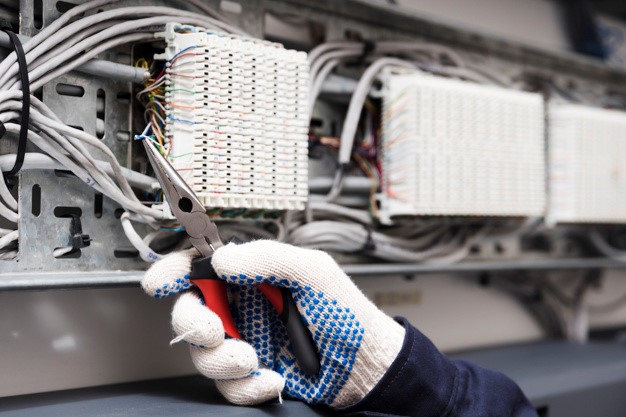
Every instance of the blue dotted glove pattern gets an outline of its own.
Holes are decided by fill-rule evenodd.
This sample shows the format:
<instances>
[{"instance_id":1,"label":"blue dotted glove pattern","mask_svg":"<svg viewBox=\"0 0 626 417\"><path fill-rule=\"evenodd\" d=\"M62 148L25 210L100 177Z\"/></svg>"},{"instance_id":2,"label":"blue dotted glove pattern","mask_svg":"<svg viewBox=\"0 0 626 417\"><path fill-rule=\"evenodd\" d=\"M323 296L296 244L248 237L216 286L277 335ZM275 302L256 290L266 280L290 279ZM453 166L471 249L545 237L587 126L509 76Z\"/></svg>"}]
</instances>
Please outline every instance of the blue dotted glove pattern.
<instances>
[{"instance_id":1,"label":"blue dotted glove pattern","mask_svg":"<svg viewBox=\"0 0 626 417\"><path fill-rule=\"evenodd\" d=\"M155 290L154 298L158 299L163 298L186 290L191 287L190 280L190 276L191 275L187 274L181 278L177 278L174 283L170 284L163 284L161 288Z\"/></svg>"},{"instance_id":2,"label":"blue dotted glove pattern","mask_svg":"<svg viewBox=\"0 0 626 417\"><path fill-rule=\"evenodd\" d=\"M289 396L313 404L331 404L347 381L354 365L357 353L360 348L365 330L348 307L339 305L337 301L326 297L324 293L283 278L255 276L251 277L242 274L237 276L222 276L228 283L232 283L231 290L239 292L239 304L234 312L235 321L244 339L254 347L261 362L286 378L285 392ZM300 310L304 321L311 332L320 354L321 366L319 374L315 376L309 376L299 369L289 343L284 326L270 303L254 285L264 282L288 288Z\"/></svg>"}]
</instances>

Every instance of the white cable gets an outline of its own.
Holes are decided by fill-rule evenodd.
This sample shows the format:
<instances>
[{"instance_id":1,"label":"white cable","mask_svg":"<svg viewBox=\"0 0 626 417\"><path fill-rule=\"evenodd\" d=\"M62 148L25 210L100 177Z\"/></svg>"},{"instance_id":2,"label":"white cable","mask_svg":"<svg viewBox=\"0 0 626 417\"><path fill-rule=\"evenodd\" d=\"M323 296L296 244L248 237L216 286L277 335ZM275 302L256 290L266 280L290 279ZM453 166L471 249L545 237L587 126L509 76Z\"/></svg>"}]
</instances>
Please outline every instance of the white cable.
<instances>
[{"instance_id":1,"label":"white cable","mask_svg":"<svg viewBox=\"0 0 626 417\"><path fill-rule=\"evenodd\" d=\"M17 200L13 196L9 190L4 180L0 178L0 204L3 200L8 206L8 208L17 213L18 207ZM14 165L15 158L12 158L11 165L0 171L7 171L11 170Z\"/></svg>"},{"instance_id":2,"label":"white cable","mask_svg":"<svg viewBox=\"0 0 626 417\"><path fill-rule=\"evenodd\" d=\"M124 44L129 43L143 41L153 39L153 33L136 33L133 34L117 37L94 48L85 53L78 58L71 61L63 66L59 66L56 70L42 76L34 82L31 83L31 87L34 91L47 83L73 70L103 52Z\"/></svg>"},{"instance_id":3,"label":"white cable","mask_svg":"<svg viewBox=\"0 0 626 417\"><path fill-rule=\"evenodd\" d=\"M312 49L308 54L308 59L310 63L315 61L323 54L329 51L336 49L354 49L358 50L363 48L363 44L352 41L331 41L319 45Z\"/></svg>"},{"instance_id":4,"label":"white cable","mask_svg":"<svg viewBox=\"0 0 626 417\"><path fill-rule=\"evenodd\" d=\"M0 253L0 260L12 260L16 258L18 254L17 251L7 251L9 252L4 252Z\"/></svg>"},{"instance_id":5,"label":"white cable","mask_svg":"<svg viewBox=\"0 0 626 417\"><path fill-rule=\"evenodd\" d=\"M319 72L326 62L335 60L340 61L352 57L357 57L360 53L357 49L356 51L348 50L337 50L326 53L322 56L316 61L310 61L310 65L309 72L310 76L309 85L313 85L314 82L317 77Z\"/></svg>"},{"instance_id":6,"label":"white cable","mask_svg":"<svg viewBox=\"0 0 626 417\"><path fill-rule=\"evenodd\" d=\"M60 150L41 136L29 130L29 141L57 160L90 186L116 201L125 208L129 209L135 212L157 219L163 218L163 212L143 206L140 202L130 200L118 190L112 190L108 188L103 188L81 167L75 163ZM19 125L6 122L5 126L9 132L15 133L19 132Z\"/></svg>"},{"instance_id":7,"label":"white cable","mask_svg":"<svg viewBox=\"0 0 626 417\"><path fill-rule=\"evenodd\" d=\"M133 211L157 218L162 217L162 212L159 216L159 211L148 208L144 206L139 202L123 174L120 166L111 151L100 141L86 133L69 127L53 120L46 118L36 111L32 111L32 116L34 121L42 121L46 123L46 126L73 134L99 149L107 156L115 177L122 188L121 190L107 177L103 177L102 172L99 168L96 171L92 170L87 176L85 171L81 169L79 177L92 186L99 184L98 188L103 187L104 193L118 202ZM11 129L14 131L20 127L13 124L6 124L7 130ZM1 113L0 119L10 120L6 113ZM47 131L51 134L59 139L56 131ZM63 156L64 161L63 164L67 166L69 158ZM35 135L40 142L44 140L41 136ZM57 153L55 159L59 160L59 155L63 155L63 153ZM73 168L79 166L72 163ZM100 179L99 183L96 181Z\"/></svg>"},{"instance_id":8,"label":"white cable","mask_svg":"<svg viewBox=\"0 0 626 417\"><path fill-rule=\"evenodd\" d=\"M340 216L346 217L359 222L363 224L371 224L373 223L371 215L365 210L354 209L347 207L335 204L328 203L323 201L310 201L309 206L313 211L317 211L328 212L336 214Z\"/></svg>"},{"instance_id":9,"label":"white cable","mask_svg":"<svg viewBox=\"0 0 626 417\"><path fill-rule=\"evenodd\" d=\"M131 223L130 218L128 212L124 212L120 219L124 232L126 236L134 248L137 249L142 260L146 262L154 262L162 258L163 256L153 251L143 240L137 233L133 227Z\"/></svg>"},{"instance_id":10,"label":"white cable","mask_svg":"<svg viewBox=\"0 0 626 417\"><path fill-rule=\"evenodd\" d=\"M334 59L327 62L321 69L318 74L316 79L312 79L313 84L310 86L309 97L309 117L311 117L313 111L314 105L321 90L323 84L330 72L334 70L338 66L341 61L338 59Z\"/></svg>"},{"instance_id":11,"label":"white cable","mask_svg":"<svg viewBox=\"0 0 626 417\"><path fill-rule=\"evenodd\" d=\"M228 25L226 27L212 18L195 13L178 10L167 7L152 7L136 6L115 9L102 12L79 19L56 31L27 53L26 57L29 64L47 52L60 43L87 28L108 20L131 19L130 21L114 25L80 42L81 47L77 47L77 43L68 50L75 51L99 39L131 32L140 27L154 25L161 25L172 21L193 24L210 28L220 28L227 31L234 28ZM6 82L17 75L18 68L14 60L9 64L5 65L6 71L0 73L0 88L6 88ZM64 58L72 53L66 51L60 55ZM144 16L154 16L144 19L136 19ZM51 65L46 62L46 69ZM137 26L132 25L137 22Z\"/></svg>"},{"instance_id":12,"label":"white cable","mask_svg":"<svg viewBox=\"0 0 626 417\"><path fill-rule=\"evenodd\" d=\"M316 221L299 227L290 233L288 241L296 245L305 247L343 252L357 252L363 249L368 240L368 234L374 244L368 253L373 256L390 261L405 262L452 263L461 260L469 253L469 249L476 240L483 235L482 231L476 232L470 237L452 237L419 250L404 249L393 245L394 240L383 234L375 231L369 231L361 225L334 221Z\"/></svg>"},{"instance_id":13,"label":"white cable","mask_svg":"<svg viewBox=\"0 0 626 417\"><path fill-rule=\"evenodd\" d=\"M496 79L495 76L488 77L474 70L466 68L452 67L444 66L433 64L423 64L418 66L422 70L430 72L449 76L462 78L468 80L483 84L502 86L511 84L501 79Z\"/></svg>"},{"instance_id":14,"label":"white cable","mask_svg":"<svg viewBox=\"0 0 626 417\"><path fill-rule=\"evenodd\" d=\"M187 3L191 4L208 15L213 18L218 22L226 25L230 28L230 32L245 36L250 36L249 34L242 30L234 26L232 26L224 16L214 10L201 0L186 0Z\"/></svg>"},{"instance_id":15,"label":"white cable","mask_svg":"<svg viewBox=\"0 0 626 417\"><path fill-rule=\"evenodd\" d=\"M379 41L374 43L374 47L369 56L375 57L390 53L397 54L416 52L425 52L446 55L454 66L461 68L466 66L463 60L453 49L441 45L415 41ZM320 45L309 52L309 60L311 68L311 74L316 75L320 67L329 59L343 57L353 57L361 55L364 49L364 44L359 42L330 42Z\"/></svg>"},{"instance_id":16,"label":"white cable","mask_svg":"<svg viewBox=\"0 0 626 417\"><path fill-rule=\"evenodd\" d=\"M139 202L123 174L115 156L109 148L101 141L87 133L70 127L54 120L44 117L36 112L31 115L31 119L55 130L72 136L92 146L101 151L108 160L109 165L110 164L117 182L125 196L132 201Z\"/></svg>"},{"instance_id":17,"label":"white cable","mask_svg":"<svg viewBox=\"0 0 626 417\"><path fill-rule=\"evenodd\" d=\"M62 15L52 23L48 25L40 32L22 45L25 53L29 53L28 52L62 28L74 17L94 8L117 2L118 0L94 0L74 7ZM15 52L11 52L0 64L0 74L6 74L7 70L13 65L17 63L16 54Z\"/></svg>"},{"instance_id":18,"label":"white cable","mask_svg":"<svg viewBox=\"0 0 626 417\"><path fill-rule=\"evenodd\" d=\"M363 74L351 98L347 113L345 118L344 125L341 136L341 140L339 154L339 163L348 163L351 157L353 144L360 116L366 97L373 82L383 68L390 66L408 68L412 69L415 68L415 64L395 58L380 58L370 65Z\"/></svg>"},{"instance_id":19,"label":"white cable","mask_svg":"<svg viewBox=\"0 0 626 417\"><path fill-rule=\"evenodd\" d=\"M38 153L26 153L24 159L22 170L38 169L57 170L62 170L67 168L46 154ZM152 192L156 192L161 188L159 183L156 179L124 167L121 167L123 173L130 185L143 191ZM0 155L0 171L6 171L10 170L14 163L15 157L14 153L7 155ZM110 164L103 161L96 160L96 163L109 175L114 175ZM0 191L2 190L0 184Z\"/></svg>"},{"instance_id":20,"label":"white cable","mask_svg":"<svg viewBox=\"0 0 626 417\"><path fill-rule=\"evenodd\" d=\"M0 217L1 217L13 223L17 223L18 221L18 214L0 202ZM1 182L4 179L0 179Z\"/></svg>"},{"instance_id":21,"label":"white cable","mask_svg":"<svg viewBox=\"0 0 626 417\"><path fill-rule=\"evenodd\" d=\"M65 255L73 251L75 249L71 246L63 246L65 247L60 247L53 250L53 257L58 258L60 258Z\"/></svg>"},{"instance_id":22,"label":"white cable","mask_svg":"<svg viewBox=\"0 0 626 417\"><path fill-rule=\"evenodd\" d=\"M114 25L83 40L66 49L61 53L53 57L33 70L29 72L29 78L32 84L36 86L35 81L44 74L52 69L56 68L66 61L76 56L86 50L117 36L133 31L139 28L147 27L155 25L162 25L171 21L171 17L167 16L156 16L147 18L128 21ZM18 68L14 65L11 70L0 79L5 82L1 85L8 85L9 89L14 88L18 88L20 82L18 78L12 83L10 81L17 73ZM33 57L38 57L37 52L41 55L44 54L36 49L43 47L43 44L27 55L29 62L33 62ZM201 19L187 18L190 23L197 24L201 23ZM104 12L91 17L99 16L107 13ZM78 21L77 23L89 19L85 18Z\"/></svg>"},{"instance_id":23,"label":"white cable","mask_svg":"<svg viewBox=\"0 0 626 417\"><path fill-rule=\"evenodd\" d=\"M622 262L626 262L626 251L617 249L611 246L600 234L597 230L592 230L589 235L591 241L598 250L604 255L614 260Z\"/></svg>"},{"instance_id":24,"label":"white cable","mask_svg":"<svg viewBox=\"0 0 626 417\"><path fill-rule=\"evenodd\" d=\"M416 51L424 51L433 53L446 55L455 67L465 67L464 60L452 49L442 45L427 42L411 41L382 41L376 43L376 51L380 53L394 53Z\"/></svg>"},{"instance_id":25,"label":"white cable","mask_svg":"<svg viewBox=\"0 0 626 417\"><path fill-rule=\"evenodd\" d=\"M334 202L340 196L344 175L344 168L349 163L351 158L354 140L361 112L368 93L374 80L383 68L390 66L408 68L415 68L415 64L402 60L394 58L379 58L366 69L361 78L351 98L347 113L344 122L343 129L341 135L338 159L338 167L332 187L325 200L329 202Z\"/></svg>"},{"instance_id":26,"label":"white cable","mask_svg":"<svg viewBox=\"0 0 626 417\"><path fill-rule=\"evenodd\" d=\"M17 230L9 233L0 238L0 249L1 249L7 246L14 241L18 240L19 234Z\"/></svg>"}]
</instances>

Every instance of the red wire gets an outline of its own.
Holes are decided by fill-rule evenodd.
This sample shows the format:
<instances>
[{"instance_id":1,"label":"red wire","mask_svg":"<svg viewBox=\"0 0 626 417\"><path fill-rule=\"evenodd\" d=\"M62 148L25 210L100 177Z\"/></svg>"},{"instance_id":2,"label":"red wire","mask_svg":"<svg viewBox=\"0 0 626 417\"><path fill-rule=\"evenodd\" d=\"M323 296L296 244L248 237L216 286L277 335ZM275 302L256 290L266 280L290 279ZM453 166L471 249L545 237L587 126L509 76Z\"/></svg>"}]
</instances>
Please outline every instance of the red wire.
<instances>
[{"instance_id":1,"label":"red wire","mask_svg":"<svg viewBox=\"0 0 626 417\"><path fill-rule=\"evenodd\" d=\"M201 55L196 53L190 52L186 52L176 57L171 61L169 63L170 66L172 66L174 62L175 62L180 58L187 56L196 56Z\"/></svg>"}]
</instances>

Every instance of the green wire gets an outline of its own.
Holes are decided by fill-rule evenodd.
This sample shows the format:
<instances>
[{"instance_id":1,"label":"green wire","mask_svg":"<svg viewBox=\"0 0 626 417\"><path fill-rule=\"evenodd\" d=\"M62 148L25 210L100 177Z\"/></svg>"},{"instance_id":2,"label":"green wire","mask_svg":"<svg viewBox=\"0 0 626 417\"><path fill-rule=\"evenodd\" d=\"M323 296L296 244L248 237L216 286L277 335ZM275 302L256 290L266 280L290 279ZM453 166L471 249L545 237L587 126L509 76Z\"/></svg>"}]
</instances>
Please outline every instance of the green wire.
<instances>
[{"instance_id":1,"label":"green wire","mask_svg":"<svg viewBox=\"0 0 626 417\"><path fill-rule=\"evenodd\" d=\"M181 91L184 92L191 94L195 94L196 92L192 90L184 89L180 88L176 88L176 89L169 90L169 92Z\"/></svg>"},{"instance_id":2,"label":"green wire","mask_svg":"<svg viewBox=\"0 0 626 417\"><path fill-rule=\"evenodd\" d=\"M194 153L192 152L188 152L190 153L186 153L178 155L172 156L170 154L169 158L172 159L173 159L189 155L193 155Z\"/></svg>"}]
</instances>

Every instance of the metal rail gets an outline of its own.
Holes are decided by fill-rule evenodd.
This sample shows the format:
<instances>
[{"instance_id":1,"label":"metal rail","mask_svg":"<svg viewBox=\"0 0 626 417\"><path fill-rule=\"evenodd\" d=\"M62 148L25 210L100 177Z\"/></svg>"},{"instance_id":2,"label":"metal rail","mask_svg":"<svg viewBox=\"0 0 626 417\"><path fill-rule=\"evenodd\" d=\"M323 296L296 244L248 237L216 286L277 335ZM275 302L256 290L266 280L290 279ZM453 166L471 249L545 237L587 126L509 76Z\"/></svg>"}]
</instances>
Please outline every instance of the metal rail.
<instances>
[{"instance_id":1,"label":"metal rail","mask_svg":"<svg viewBox=\"0 0 626 417\"><path fill-rule=\"evenodd\" d=\"M471 262L447 265L374 263L370 264L351 264L341 266L348 275L355 277L372 277L376 276L460 273L511 272L520 270L533 271L545 271L591 269L626 269L626 263L599 258L580 258L578 259L521 260L507 261ZM138 286L144 271L106 271L104 272L85 272L9 273L0 275L0 291L21 290L40 290L78 288L113 287Z\"/></svg>"}]
</instances>

